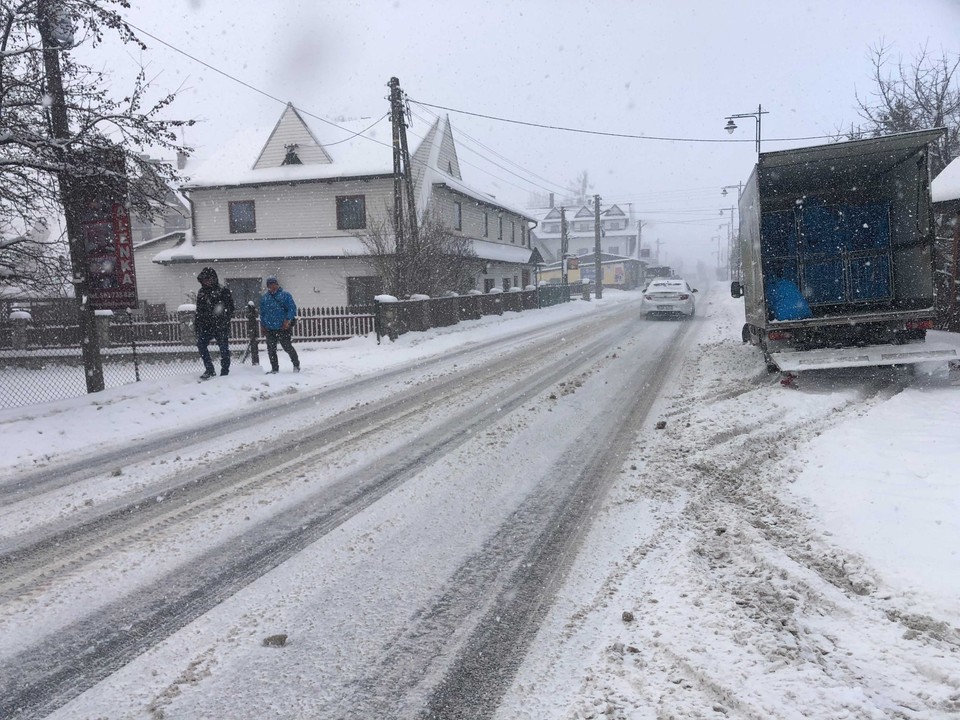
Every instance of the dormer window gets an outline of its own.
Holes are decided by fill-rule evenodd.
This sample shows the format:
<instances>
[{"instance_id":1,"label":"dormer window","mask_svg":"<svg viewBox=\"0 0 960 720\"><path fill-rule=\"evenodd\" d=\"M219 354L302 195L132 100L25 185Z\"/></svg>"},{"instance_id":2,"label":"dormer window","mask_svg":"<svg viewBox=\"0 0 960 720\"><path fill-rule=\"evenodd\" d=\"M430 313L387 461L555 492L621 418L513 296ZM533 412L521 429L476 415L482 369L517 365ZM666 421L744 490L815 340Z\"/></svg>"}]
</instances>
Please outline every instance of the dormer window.
<instances>
[{"instance_id":1,"label":"dormer window","mask_svg":"<svg viewBox=\"0 0 960 720\"><path fill-rule=\"evenodd\" d=\"M286 155L281 165L293 165L302 164L302 162L298 156L296 151L299 146L296 144L285 145L286 151Z\"/></svg>"}]
</instances>

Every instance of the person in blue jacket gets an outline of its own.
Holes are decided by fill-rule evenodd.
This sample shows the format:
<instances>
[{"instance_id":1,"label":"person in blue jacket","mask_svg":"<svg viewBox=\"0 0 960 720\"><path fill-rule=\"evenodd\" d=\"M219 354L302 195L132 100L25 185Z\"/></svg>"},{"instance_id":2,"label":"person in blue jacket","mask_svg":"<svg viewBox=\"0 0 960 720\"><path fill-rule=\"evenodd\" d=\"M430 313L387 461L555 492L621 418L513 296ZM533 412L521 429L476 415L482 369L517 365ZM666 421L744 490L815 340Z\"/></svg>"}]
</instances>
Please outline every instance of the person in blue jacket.
<instances>
[{"instance_id":1,"label":"person in blue jacket","mask_svg":"<svg viewBox=\"0 0 960 720\"><path fill-rule=\"evenodd\" d=\"M298 355L292 344L292 332L296 317L297 307L290 293L282 289L275 276L268 276L265 282L267 291L262 295L259 306L261 329L266 338L267 353L271 366L270 374L279 373L277 349L278 342L291 359L295 373L301 371Z\"/></svg>"}]
</instances>

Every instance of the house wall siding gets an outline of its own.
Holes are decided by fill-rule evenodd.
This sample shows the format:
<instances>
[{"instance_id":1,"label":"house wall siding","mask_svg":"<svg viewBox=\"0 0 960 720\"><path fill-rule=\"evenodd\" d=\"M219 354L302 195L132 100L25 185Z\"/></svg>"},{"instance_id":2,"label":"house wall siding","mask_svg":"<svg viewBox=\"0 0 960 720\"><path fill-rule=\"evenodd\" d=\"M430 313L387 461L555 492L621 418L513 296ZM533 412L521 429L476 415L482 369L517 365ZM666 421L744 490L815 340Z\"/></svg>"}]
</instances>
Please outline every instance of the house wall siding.
<instances>
[{"instance_id":1,"label":"house wall siding","mask_svg":"<svg viewBox=\"0 0 960 720\"><path fill-rule=\"evenodd\" d=\"M437 187L434 191L431 202L431 213L440 219L446 227L453 229L455 225L454 203L461 202L462 214L462 228L458 233L471 238L486 240L517 247L525 246L521 229L528 222L520 216L506 211L499 213L494 209L483 205L467 197L451 192L447 188ZM502 214L503 220L503 240L498 240L498 217ZM488 215L489 235L484 237L484 213ZM511 221L515 227L514 242L511 242Z\"/></svg>"},{"instance_id":2,"label":"house wall siding","mask_svg":"<svg viewBox=\"0 0 960 720\"><path fill-rule=\"evenodd\" d=\"M346 277L375 275L373 270L362 258L324 259L310 260L310 273L303 273L303 261L295 259L279 261L264 261L250 260L226 262L204 262L161 265L151 262L153 256L163 248L152 245L151 252L136 256L139 298L152 304L165 303L169 312L175 311L179 305L190 302L190 298L200 287L195 277L206 264L215 268L222 283L228 285L231 279L259 278L262 287L263 278L276 274L282 286L292 294L298 306L308 307L345 305L347 301ZM238 307L236 312L241 313L242 309Z\"/></svg>"},{"instance_id":3,"label":"house wall siding","mask_svg":"<svg viewBox=\"0 0 960 720\"><path fill-rule=\"evenodd\" d=\"M330 157L316 141L293 110L288 107L275 129L264 149L254 166L254 169L280 167L286 155L286 144L297 144L297 154L303 164L327 164L332 163Z\"/></svg>"},{"instance_id":4,"label":"house wall siding","mask_svg":"<svg viewBox=\"0 0 960 720\"><path fill-rule=\"evenodd\" d=\"M438 165L437 166L442 172L450 172L456 179L462 179L460 171L458 158L456 152L452 137L449 132L445 132L442 139L440 148Z\"/></svg>"},{"instance_id":5,"label":"house wall siding","mask_svg":"<svg viewBox=\"0 0 960 720\"><path fill-rule=\"evenodd\" d=\"M140 248L134 248L134 259L137 285L138 299L152 304L165 303L168 311L173 311L181 304L190 302L187 292L196 291L199 287L195 277L200 268L191 276L183 278L171 274L167 268L151 261L157 254L176 245L180 236L176 236L168 240L158 241Z\"/></svg>"},{"instance_id":6,"label":"house wall siding","mask_svg":"<svg viewBox=\"0 0 960 720\"><path fill-rule=\"evenodd\" d=\"M299 238L341 237L354 231L337 230L336 195L365 195L367 227L387 218L387 209L393 203L393 188L391 179L377 179L367 181L354 180L331 183L321 182L194 190L191 194L195 218L194 237L197 242L212 242L226 240L253 239L265 241ZM256 233L230 233L228 202L240 200L254 200L256 212Z\"/></svg>"}]
</instances>

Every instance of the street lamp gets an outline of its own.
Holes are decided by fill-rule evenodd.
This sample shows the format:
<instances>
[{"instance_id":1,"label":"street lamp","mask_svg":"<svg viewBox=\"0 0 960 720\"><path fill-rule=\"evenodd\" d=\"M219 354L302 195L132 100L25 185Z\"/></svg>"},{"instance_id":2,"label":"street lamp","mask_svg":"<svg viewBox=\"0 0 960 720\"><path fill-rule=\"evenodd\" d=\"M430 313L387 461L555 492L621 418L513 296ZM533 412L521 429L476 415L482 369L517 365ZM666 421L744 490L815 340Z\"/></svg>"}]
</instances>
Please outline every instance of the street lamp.
<instances>
[{"instance_id":1,"label":"street lamp","mask_svg":"<svg viewBox=\"0 0 960 720\"><path fill-rule=\"evenodd\" d=\"M728 195L728 189L736 188L738 191L738 202L742 194L742 182L740 182L736 185L729 185L721 187L721 195L725 197Z\"/></svg>"},{"instance_id":2,"label":"street lamp","mask_svg":"<svg viewBox=\"0 0 960 720\"><path fill-rule=\"evenodd\" d=\"M751 113L744 113L727 116L727 123L724 127L731 135L738 127L734 121L734 119L749 117L753 118L756 122L756 150L759 155L761 144L761 116L764 114L769 114L768 111L763 111L761 105L758 105L758 111Z\"/></svg>"}]
</instances>

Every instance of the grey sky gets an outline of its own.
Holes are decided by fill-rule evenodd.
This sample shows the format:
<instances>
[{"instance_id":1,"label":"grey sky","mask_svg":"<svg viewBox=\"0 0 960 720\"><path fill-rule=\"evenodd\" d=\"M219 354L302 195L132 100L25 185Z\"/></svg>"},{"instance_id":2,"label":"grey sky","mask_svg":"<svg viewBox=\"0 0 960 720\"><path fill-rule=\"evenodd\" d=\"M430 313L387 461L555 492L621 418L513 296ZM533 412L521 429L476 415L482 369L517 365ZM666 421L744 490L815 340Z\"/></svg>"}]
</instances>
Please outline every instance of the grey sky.
<instances>
[{"instance_id":1,"label":"grey sky","mask_svg":"<svg viewBox=\"0 0 960 720\"><path fill-rule=\"evenodd\" d=\"M925 43L934 53L959 51L960 3L946 0L802 0L650 1L602 0L574 3L540 0L441 4L431 0L341 2L300 0L170 0L140 4L126 15L136 26L271 94L321 116L378 117L387 111L386 81L395 74L411 99L495 116L609 132L739 142L695 143L605 138L525 127L451 113L466 181L515 204L526 205L530 192L562 191L583 169L605 202L631 203L646 223L644 239L661 239L666 261L695 254L708 262L723 220L718 209L731 204L719 189L746 179L754 161L754 122L746 117L733 137L723 130L724 116L764 108L763 136L770 139L826 135L855 119L855 91L870 91L869 46L887 42L896 52L911 56ZM143 55L103 48L105 61L120 72L142 60L163 89L185 88L171 113L203 121L185 134L200 158L237 129L251 125L273 126L283 107L144 37L151 49ZM485 162L491 153L471 142L467 135L523 167L506 166L530 180L526 182ZM414 107L413 135L424 132L429 111ZM766 142L763 149L776 149L819 141Z\"/></svg>"}]
</instances>

